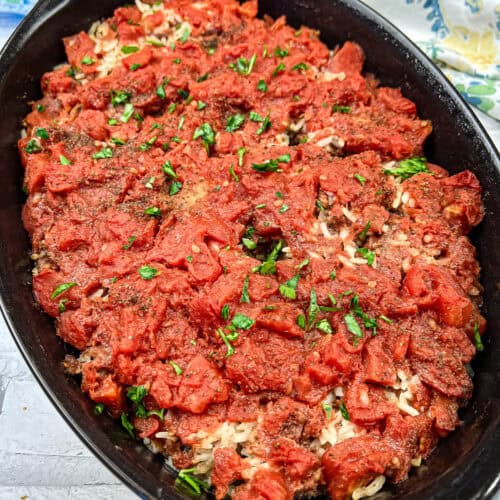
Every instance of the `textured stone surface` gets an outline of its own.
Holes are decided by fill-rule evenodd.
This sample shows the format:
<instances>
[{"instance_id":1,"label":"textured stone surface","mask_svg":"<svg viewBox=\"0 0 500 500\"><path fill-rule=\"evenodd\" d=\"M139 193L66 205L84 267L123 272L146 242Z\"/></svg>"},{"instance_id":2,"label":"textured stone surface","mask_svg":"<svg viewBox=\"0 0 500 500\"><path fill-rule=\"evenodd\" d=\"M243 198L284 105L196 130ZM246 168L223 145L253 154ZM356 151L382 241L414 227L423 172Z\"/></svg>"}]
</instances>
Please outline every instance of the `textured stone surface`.
<instances>
[{"instance_id":1,"label":"textured stone surface","mask_svg":"<svg viewBox=\"0 0 500 500\"><path fill-rule=\"evenodd\" d=\"M134 500L138 498L99 462L82 443L59 415L34 379L16 347L1 318L0 321L0 500L17 499L26 496L31 500L41 500L76 499Z\"/></svg>"}]
</instances>

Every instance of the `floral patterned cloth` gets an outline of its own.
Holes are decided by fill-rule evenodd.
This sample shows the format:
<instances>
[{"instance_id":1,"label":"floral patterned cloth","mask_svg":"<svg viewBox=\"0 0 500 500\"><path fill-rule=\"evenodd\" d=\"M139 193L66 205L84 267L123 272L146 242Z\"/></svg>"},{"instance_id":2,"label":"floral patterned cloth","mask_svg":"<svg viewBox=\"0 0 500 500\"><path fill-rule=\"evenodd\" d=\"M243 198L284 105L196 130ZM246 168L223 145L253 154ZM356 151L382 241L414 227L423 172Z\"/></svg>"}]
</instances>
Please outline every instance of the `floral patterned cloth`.
<instances>
[{"instance_id":1,"label":"floral patterned cloth","mask_svg":"<svg viewBox=\"0 0 500 500\"><path fill-rule=\"evenodd\" d=\"M500 120L500 0L364 0L366 4L378 11L397 26L424 50L454 84L468 102L496 120Z\"/></svg>"}]
</instances>

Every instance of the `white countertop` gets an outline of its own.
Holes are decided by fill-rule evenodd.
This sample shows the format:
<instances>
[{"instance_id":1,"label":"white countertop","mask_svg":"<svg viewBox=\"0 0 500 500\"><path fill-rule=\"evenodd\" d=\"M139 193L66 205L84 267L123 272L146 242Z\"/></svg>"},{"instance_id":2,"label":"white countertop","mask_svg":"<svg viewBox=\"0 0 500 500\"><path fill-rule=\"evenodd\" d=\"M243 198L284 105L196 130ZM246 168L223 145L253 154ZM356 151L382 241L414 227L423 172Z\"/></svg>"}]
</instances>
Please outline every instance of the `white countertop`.
<instances>
[{"instance_id":1,"label":"white countertop","mask_svg":"<svg viewBox=\"0 0 500 500\"><path fill-rule=\"evenodd\" d=\"M134 500L138 498L111 473L82 443L57 412L36 382L17 349L2 318L0 324L0 500L18 500L23 497L27 497L31 500L56 500L60 499L83 500Z\"/></svg>"}]
</instances>

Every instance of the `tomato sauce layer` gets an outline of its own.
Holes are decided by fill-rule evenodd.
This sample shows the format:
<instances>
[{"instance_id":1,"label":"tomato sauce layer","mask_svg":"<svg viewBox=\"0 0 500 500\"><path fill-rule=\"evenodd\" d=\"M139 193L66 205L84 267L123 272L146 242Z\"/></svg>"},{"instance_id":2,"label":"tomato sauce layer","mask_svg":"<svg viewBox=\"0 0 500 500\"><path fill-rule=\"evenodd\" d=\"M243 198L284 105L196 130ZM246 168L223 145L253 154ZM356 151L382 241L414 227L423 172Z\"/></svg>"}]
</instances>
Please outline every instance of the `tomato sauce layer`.
<instances>
[{"instance_id":1,"label":"tomato sauce layer","mask_svg":"<svg viewBox=\"0 0 500 500\"><path fill-rule=\"evenodd\" d=\"M68 62L42 76L43 95L26 118L27 135L19 141L28 197L23 212L24 224L32 239L34 267L33 289L40 306L55 319L59 337L82 353L65 359L68 372L80 375L82 388L97 405L95 410L116 416L131 436L145 438L154 449L171 457L184 486L196 494L212 485L217 498L285 500L296 494L326 491L336 499L367 495L385 480L402 481L459 422L457 411L471 396L472 384L467 365L481 344L485 321L480 314L481 288L475 250L465 235L482 220L481 187L470 170L453 175L423 158L423 143L432 131L431 122L418 118L416 106L396 89L381 86L375 76L362 74L365 53L352 41L330 51L311 28L292 29L284 19L256 19L256 2L178 0L121 7L111 18L64 40Z\"/></svg>"}]
</instances>

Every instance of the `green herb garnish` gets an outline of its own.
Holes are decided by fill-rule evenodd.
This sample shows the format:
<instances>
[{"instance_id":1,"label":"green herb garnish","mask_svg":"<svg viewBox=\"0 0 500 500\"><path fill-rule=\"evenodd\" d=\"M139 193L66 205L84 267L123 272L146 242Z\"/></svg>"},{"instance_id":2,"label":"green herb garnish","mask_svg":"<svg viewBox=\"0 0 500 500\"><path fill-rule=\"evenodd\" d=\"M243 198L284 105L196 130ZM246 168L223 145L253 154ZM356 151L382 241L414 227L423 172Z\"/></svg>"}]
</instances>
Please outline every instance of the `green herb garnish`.
<instances>
[{"instance_id":1,"label":"green herb garnish","mask_svg":"<svg viewBox=\"0 0 500 500\"><path fill-rule=\"evenodd\" d=\"M127 416L125 412L121 412L121 419L120 417L122 427L128 432L131 437L135 439L134 428L133 424L130 421Z\"/></svg>"},{"instance_id":2,"label":"green herb garnish","mask_svg":"<svg viewBox=\"0 0 500 500\"><path fill-rule=\"evenodd\" d=\"M250 303L249 290L248 292L249 284L249 276L246 276L244 283L240 300L240 303Z\"/></svg>"},{"instance_id":3,"label":"green herb garnish","mask_svg":"<svg viewBox=\"0 0 500 500\"><path fill-rule=\"evenodd\" d=\"M51 300L53 300L68 290L72 288L78 284L75 282L67 282L69 283L64 283L56 287L50 296Z\"/></svg>"},{"instance_id":4,"label":"green herb garnish","mask_svg":"<svg viewBox=\"0 0 500 500\"><path fill-rule=\"evenodd\" d=\"M430 173L426 162L426 158L422 157L416 157L405 160L399 162L399 166L394 168L388 169L384 169L384 174L389 175L397 176L404 180L408 179L415 175L419 173Z\"/></svg>"},{"instance_id":5,"label":"green herb garnish","mask_svg":"<svg viewBox=\"0 0 500 500\"><path fill-rule=\"evenodd\" d=\"M138 271L141 277L145 280L150 280L154 278L158 273L158 270L155 268L149 267L151 266L143 265Z\"/></svg>"},{"instance_id":6,"label":"green herb garnish","mask_svg":"<svg viewBox=\"0 0 500 500\"><path fill-rule=\"evenodd\" d=\"M245 120L244 116L240 114L236 114L229 117L226 122L226 126L225 130L228 132L234 132L240 128L243 124Z\"/></svg>"},{"instance_id":7,"label":"green herb garnish","mask_svg":"<svg viewBox=\"0 0 500 500\"><path fill-rule=\"evenodd\" d=\"M170 360L169 363L175 371L176 375L182 375L183 371L181 367L176 363L174 361Z\"/></svg>"},{"instance_id":8,"label":"green herb garnish","mask_svg":"<svg viewBox=\"0 0 500 500\"><path fill-rule=\"evenodd\" d=\"M476 350L480 352L484 350L484 345L482 341L481 335L480 335L478 323L476 322L474 325L474 341L476 349Z\"/></svg>"},{"instance_id":9,"label":"green herb garnish","mask_svg":"<svg viewBox=\"0 0 500 500\"><path fill-rule=\"evenodd\" d=\"M332 108L333 113L338 112L346 114L351 112L351 107L347 106L337 105L339 104L334 104Z\"/></svg>"},{"instance_id":10,"label":"green herb garnish","mask_svg":"<svg viewBox=\"0 0 500 500\"><path fill-rule=\"evenodd\" d=\"M94 159L105 159L112 158L113 156L113 152L112 148L108 147L105 147L91 157Z\"/></svg>"},{"instance_id":11,"label":"green herb garnish","mask_svg":"<svg viewBox=\"0 0 500 500\"><path fill-rule=\"evenodd\" d=\"M139 51L139 47L137 46L122 46L121 48L121 52L125 54L131 54Z\"/></svg>"},{"instance_id":12,"label":"green herb garnish","mask_svg":"<svg viewBox=\"0 0 500 500\"><path fill-rule=\"evenodd\" d=\"M208 123L204 123L196 129L193 136L194 140L201 138L208 155L210 152L210 147L215 144L215 133L210 124Z\"/></svg>"},{"instance_id":13,"label":"green herb garnish","mask_svg":"<svg viewBox=\"0 0 500 500\"><path fill-rule=\"evenodd\" d=\"M258 90L265 93L266 92L268 91L268 87L267 83L263 80L259 80L257 87L257 91Z\"/></svg>"},{"instance_id":14,"label":"green herb garnish","mask_svg":"<svg viewBox=\"0 0 500 500\"><path fill-rule=\"evenodd\" d=\"M257 171L262 173L265 172L274 172L279 171L279 163L288 163L292 160L289 154L285 154L275 159L272 159L260 164L252 163L252 168Z\"/></svg>"},{"instance_id":15,"label":"green herb garnish","mask_svg":"<svg viewBox=\"0 0 500 500\"><path fill-rule=\"evenodd\" d=\"M173 196L179 193L181 190L183 186L183 183L179 181L173 181L170 187L169 191L169 195L172 196Z\"/></svg>"}]
</instances>

